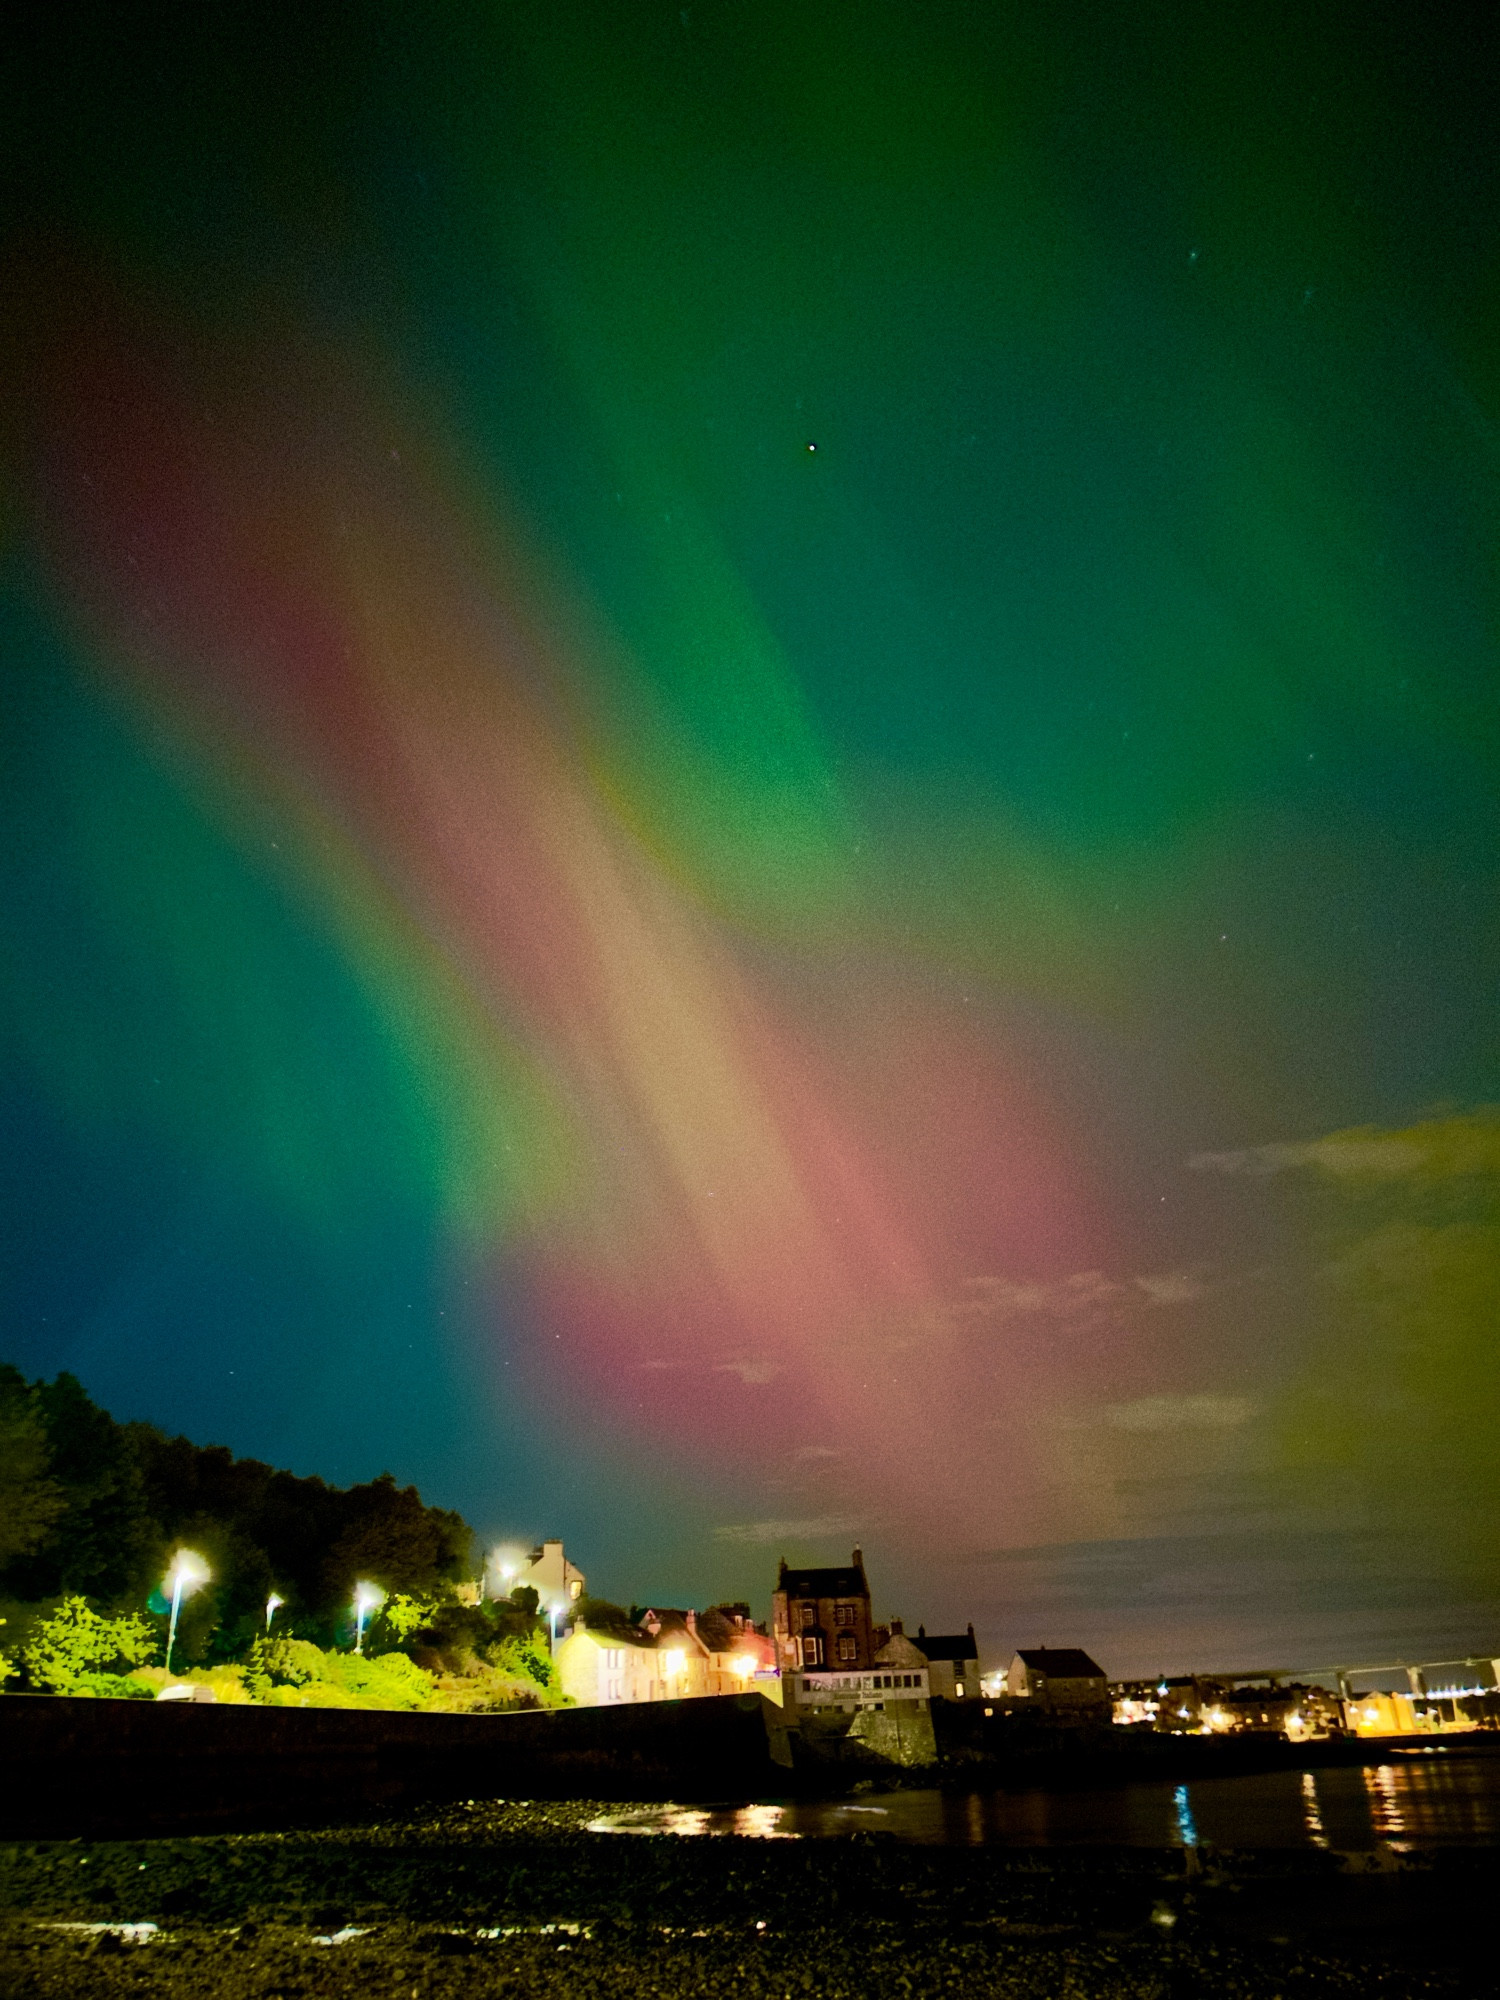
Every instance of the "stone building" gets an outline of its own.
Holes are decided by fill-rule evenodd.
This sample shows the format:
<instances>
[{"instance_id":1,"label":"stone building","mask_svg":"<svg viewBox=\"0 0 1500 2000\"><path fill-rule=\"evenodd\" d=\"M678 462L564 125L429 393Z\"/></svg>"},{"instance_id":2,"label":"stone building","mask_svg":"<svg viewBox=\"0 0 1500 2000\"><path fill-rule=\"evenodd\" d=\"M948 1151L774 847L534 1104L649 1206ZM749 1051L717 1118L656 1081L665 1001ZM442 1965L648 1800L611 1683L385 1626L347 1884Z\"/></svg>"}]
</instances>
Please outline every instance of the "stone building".
<instances>
[{"instance_id":1,"label":"stone building","mask_svg":"<svg viewBox=\"0 0 1500 2000\"><path fill-rule=\"evenodd\" d=\"M978 1650L973 1627L971 1623L963 1634L929 1635L920 1624L915 1644L925 1657L928 1665L930 1690L933 1697L949 1700L978 1700L981 1695Z\"/></svg>"},{"instance_id":2,"label":"stone building","mask_svg":"<svg viewBox=\"0 0 1500 2000\"><path fill-rule=\"evenodd\" d=\"M1030 1698L1051 1710L1080 1715L1097 1710L1109 1715L1110 1687L1102 1668L1085 1652L1076 1648L1019 1649L1013 1658L1006 1679L1009 1694Z\"/></svg>"},{"instance_id":3,"label":"stone building","mask_svg":"<svg viewBox=\"0 0 1500 2000\"><path fill-rule=\"evenodd\" d=\"M778 1664L784 1672L833 1670L846 1673L871 1669L878 1643L872 1621L870 1593L860 1549L855 1547L850 1566L795 1569L782 1560L772 1603L772 1634Z\"/></svg>"},{"instance_id":4,"label":"stone building","mask_svg":"<svg viewBox=\"0 0 1500 2000\"><path fill-rule=\"evenodd\" d=\"M581 1706L684 1699L759 1690L779 1699L779 1686L771 1670L771 1644L749 1619L748 1606L717 1606L700 1617L693 1609L647 1607L637 1624L579 1625L558 1645L556 1659L563 1691Z\"/></svg>"}]
</instances>

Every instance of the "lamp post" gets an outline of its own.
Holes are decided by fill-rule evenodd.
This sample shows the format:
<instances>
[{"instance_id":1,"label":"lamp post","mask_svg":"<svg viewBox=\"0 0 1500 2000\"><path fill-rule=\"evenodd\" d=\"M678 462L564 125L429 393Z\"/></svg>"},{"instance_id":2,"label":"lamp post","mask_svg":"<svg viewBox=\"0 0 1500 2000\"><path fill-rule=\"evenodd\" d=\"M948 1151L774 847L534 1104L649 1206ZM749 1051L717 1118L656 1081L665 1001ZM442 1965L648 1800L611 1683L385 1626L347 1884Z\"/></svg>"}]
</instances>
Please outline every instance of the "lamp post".
<instances>
[{"instance_id":1,"label":"lamp post","mask_svg":"<svg viewBox=\"0 0 1500 2000\"><path fill-rule=\"evenodd\" d=\"M365 1624L370 1612L379 1606L384 1596L377 1586L367 1582L358 1582L355 1587L354 1602L356 1613L356 1654L362 1654L362 1643Z\"/></svg>"},{"instance_id":2,"label":"lamp post","mask_svg":"<svg viewBox=\"0 0 1500 2000\"><path fill-rule=\"evenodd\" d=\"M268 1596L265 1609L265 1621L266 1633L269 1638L273 1618L276 1611L284 1605L285 1600L279 1595L273 1592Z\"/></svg>"},{"instance_id":3,"label":"lamp post","mask_svg":"<svg viewBox=\"0 0 1500 2000\"><path fill-rule=\"evenodd\" d=\"M189 1591L207 1580L210 1573L204 1560L189 1550L178 1550L174 1556L166 1581L171 1587L171 1606L165 1665L169 1675L181 1600L185 1590Z\"/></svg>"}]
</instances>

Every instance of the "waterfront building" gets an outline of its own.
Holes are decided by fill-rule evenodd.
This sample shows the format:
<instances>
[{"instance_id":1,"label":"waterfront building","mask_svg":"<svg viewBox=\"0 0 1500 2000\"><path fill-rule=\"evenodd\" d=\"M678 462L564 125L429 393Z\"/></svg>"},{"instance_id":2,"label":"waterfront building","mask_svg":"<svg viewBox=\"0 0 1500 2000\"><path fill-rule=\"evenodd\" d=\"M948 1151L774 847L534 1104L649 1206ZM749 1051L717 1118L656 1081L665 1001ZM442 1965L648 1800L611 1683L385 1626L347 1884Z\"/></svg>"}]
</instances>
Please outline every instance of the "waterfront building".
<instances>
[{"instance_id":1,"label":"waterfront building","mask_svg":"<svg viewBox=\"0 0 1500 2000\"><path fill-rule=\"evenodd\" d=\"M1061 1718L1082 1719L1097 1712L1107 1718L1110 1710L1109 1684L1102 1668L1081 1648L1024 1648L1016 1651L1005 1679L1008 1693L1035 1701Z\"/></svg>"},{"instance_id":2,"label":"waterfront building","mask_svg":"<svg viewBox=\"0 0 1500 2000\"><path fill-rule=\"evenodd\" d=\"M647 1607L637 1624L578 1624L559 1645L555 1656L563 1691L583 1706L685 1699L757 1690L781 1698L769 1639L755 1628L746 1605L715 1607L700 1618L694 1609Z\"/></svg>"},{"instance_id":3,"label":"waterfront building","mask_svg":"<svg viewBox=\"0 0 1500 2000\"><path fill-rule=\"evenodd\" d=\"M783 1672L834 1671L845 1674L872 1668L878 1643L871 1616L871 1600L860 1548L855 1547L850 1566L793 1569L782 1559L772 1603L772 1632L777 1662Z\"/></svg>"},{"instance_id":4,"label":"waterfront building","mask_svg":"<svg viewBox=\"0 0 1500 2000\"><path fill-rule=\"evenodd\" d=\"M919 1625L916 1645L925 1657L928 1666L930 1690L933 1697L951 1701L977 1700L981 1698L981 1687L978 1651L973 1627L971 1623L963 1634L928 1635L924 1626Z\"/></svg>"}]
</instances>

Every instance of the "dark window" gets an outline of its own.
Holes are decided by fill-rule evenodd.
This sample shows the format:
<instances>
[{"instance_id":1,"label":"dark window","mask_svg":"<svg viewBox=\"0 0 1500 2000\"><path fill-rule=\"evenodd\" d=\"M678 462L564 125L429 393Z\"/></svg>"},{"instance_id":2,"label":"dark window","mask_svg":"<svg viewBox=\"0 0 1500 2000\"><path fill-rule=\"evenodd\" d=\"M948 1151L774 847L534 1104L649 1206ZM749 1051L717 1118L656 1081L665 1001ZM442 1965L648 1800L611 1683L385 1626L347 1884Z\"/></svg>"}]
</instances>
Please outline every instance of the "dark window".
<instances>
[{"instance_id":1,"label":"dark window","mask_svg":"<svg viewBox=\"0 0 1500 2000\"><path fill-rule=\"evenodd\" d=\"M857 1643L853 1634L839 1634L838 1643L838 1657L841 1662L853 1662L857 1654Z\"/></svg>"},{"instance_id":2,"label":"dark window","mask_svg":"<svg viewBox=\"0 0 1500 2000\"><path fill-rule=\"evenodd\" d=\"M851 1604L840 1603L835 1606L835 1623L840 1626L852 1626L856 1621L855 1607Z\"/></svg>"},{"instance_id":3,"label":"dark window","mask_svg":"<svg viewBox=\"0 0 1500 2000\"><path fill-rule=\"evenodd\" d=\"M804 1630L812 1627L816 1621L816 1606L811 1603L804 1603L799 1608L799 1623Z\"/></svg>"},{"instance_id":4,"label":"dark window","mask_svg":"<svg viewBox=\"0 0 1500 2000\"><path fill-rule=\"evenodd\" d=\"M801 1641L802 1661L803 1667L814 1668L822 1665L822 1640L816 1636L806 1636Z\"/></svg>"}]
</instances>

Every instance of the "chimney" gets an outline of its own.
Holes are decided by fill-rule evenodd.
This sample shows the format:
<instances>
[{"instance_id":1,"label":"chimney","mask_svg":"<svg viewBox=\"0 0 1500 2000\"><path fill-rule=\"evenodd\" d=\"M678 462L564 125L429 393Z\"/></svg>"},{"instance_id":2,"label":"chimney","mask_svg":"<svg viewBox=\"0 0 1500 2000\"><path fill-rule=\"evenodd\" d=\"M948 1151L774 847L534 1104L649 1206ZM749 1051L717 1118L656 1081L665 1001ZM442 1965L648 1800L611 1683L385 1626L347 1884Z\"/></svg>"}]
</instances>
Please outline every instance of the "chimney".
<instances>
[{"instance_id":1,"label":"chimney","mask_svg":"<svg viewBox=\"0 0 1500 2000\"><path fill-rule=\"evenodd\" d=\"M695 1609L690 1608L685 1611L685 1623L689 1633L696 1635L697 1626L696 1621L697 1615Z\"/></svg>"},{"instance_id":2,"label":"chimney","mask_svg":"<svg viewBox=\"0 0 1500 2000\"><path fill-rule=\"evenodd\" d=\"M904 1634L904 1627L902 1618L898 1617L893 1617L890 1621L890 1630L893 1636Z\"/></svg>"},{"instance_id":3,"label":"chimney","mask_svg":"<svg viewBox=\"0 0 1500 2000\"><path fill-rule=\"evenodd\" d=\"M853 1550L853 1566L862 1570L863 1565L862 1560L862 1550L860 1546L856 1545Z\"/></svg>"}]
</instances>

